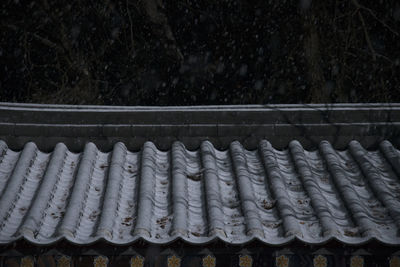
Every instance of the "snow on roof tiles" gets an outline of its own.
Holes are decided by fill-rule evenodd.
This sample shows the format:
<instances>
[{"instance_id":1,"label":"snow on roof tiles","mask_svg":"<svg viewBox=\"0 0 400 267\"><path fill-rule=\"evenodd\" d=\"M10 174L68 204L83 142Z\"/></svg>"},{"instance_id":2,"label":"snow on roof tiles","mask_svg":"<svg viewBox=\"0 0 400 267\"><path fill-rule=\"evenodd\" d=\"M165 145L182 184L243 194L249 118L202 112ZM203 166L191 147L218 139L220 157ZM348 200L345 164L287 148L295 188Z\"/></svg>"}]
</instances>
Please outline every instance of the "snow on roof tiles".
<instances>
[{"instance_id":1,"label":"snow on roof tiles","mask_svg":"<svg viewBox=\"0 0 400 267\"><path fill-rule=\"evenodd\" d=\"M168 151L159 150L152 142L146 142L140 151L130 152L123 143L116 143L111 152L102 152L92 143L87 143L83 151L76 153L70 152L64 144L60 143L49 153L41 152L34 143L27 143L21 151L12 151L5 142L0 141L0 243L7 244L23 237L36 244L48 244L64 238L76 244L87 244L103 239L115 244L129 244L141 238L151 243L164 244L180 239L190 243L203 244L218 238L230 244L242 244L257 239L269 245L281 245L297 239L310 244L320 244L334 238L346 244L361 244L374 239L389 244L400 245L400 152L387 141L383 141L377 150L366 150L356 141L349 142L347 150L338 151L327 140L320 143L318 150L306 151L298 141L293 140L285 150L277 150L266 140L261 140L256 150L246 150L240 142L232 142L226 151L217 150L210 141L203 141L199 149L190 151L180 142L175 142Z\"/></svg>"}]
</instances>

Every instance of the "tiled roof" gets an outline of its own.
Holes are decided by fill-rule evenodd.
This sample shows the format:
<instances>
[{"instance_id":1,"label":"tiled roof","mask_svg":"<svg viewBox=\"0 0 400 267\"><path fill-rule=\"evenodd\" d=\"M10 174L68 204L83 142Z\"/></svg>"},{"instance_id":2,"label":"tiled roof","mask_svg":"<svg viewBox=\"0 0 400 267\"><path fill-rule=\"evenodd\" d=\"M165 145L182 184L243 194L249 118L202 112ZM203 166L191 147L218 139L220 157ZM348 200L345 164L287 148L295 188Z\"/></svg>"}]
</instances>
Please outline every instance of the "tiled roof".
<instances>
[{"instance_id":1,"label":"tiled roof","mask_svg":"<svg viewBox=\"0 0 400 267\"><path fill-rule=\"evenodd\" d=\"M192 243L203 244L218 238L230 244L241 244L257 239L269 245L281 245L297 239L306 243L319 244L335 239L347 244L361 244L375 239L388 244L400 245L400 152L387 141L382 142L379 148L373 151L364 149L357 141L350 142L346 150L338 151L327 140L320 143L318 150L306 151L298 141L291 141L287 149L278 151L267 140L262 140L255 150L248 150L238 142L232 142L227 150L221 151L216 149L211 142L203 141L197 150L188 151L181 142L175 142L168 151L159 150L152 142L146 142L138 153L129 151L123 143L116 143L111 152L102 152L92 143L87 143L83 151L76 153L70 152L64 144L58 143L51 153L41 152L34 143L27 143L21 151L12 151L5 142L0 142L0 243L10 243L22 237L36 244L48 244L64 238L76 244L89 244L102 238L114 244L128 244L140 239L153 243L164 244L179 239Z\"/></svg>"}]
</instances>

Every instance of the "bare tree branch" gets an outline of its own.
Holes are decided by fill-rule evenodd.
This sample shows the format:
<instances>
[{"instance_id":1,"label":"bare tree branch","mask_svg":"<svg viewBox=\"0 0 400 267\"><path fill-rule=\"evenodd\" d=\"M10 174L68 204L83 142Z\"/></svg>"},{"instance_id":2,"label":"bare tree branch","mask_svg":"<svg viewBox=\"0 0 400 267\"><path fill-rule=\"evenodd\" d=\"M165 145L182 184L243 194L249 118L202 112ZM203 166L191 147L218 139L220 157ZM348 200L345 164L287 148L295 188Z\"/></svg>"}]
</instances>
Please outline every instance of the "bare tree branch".
<instances>
[{"instance_id":1,"label":"bare tree branch","mask_svg":"<svg viewBox=\"0 0 400 267\"><path fill-rule=\"evenodd\" d=\"M167 16L164 13L164 9L163 5L162 0L143 0L139 2L142 9L146 15L147 19L153 24L158 26L152 27L152 31L156 36L162 40L166 41L165 46L171 56L173 56L176 61L180 62L183 60L183 56L181 52L176 43L176 41L169 24Z\"/></svg>"},{"instance_id":2,"label":"bare tree branch","mask_svg":"<svg viewBox=\"0 0 400 267\"><path fill-rule=\"evenodd\" d=\"M367 44L372 54L373 60L376 61L376 53L373 47L368 33L364 19L360 11L358 9L358 15L360 20L362 24L365 37ZM355 1L357 0L352 0Z\"/></svg>"},{"instance_id":3,"label":"bare tree branch","mask_svg":"<svg viewBox=\"0 0 400 267\"><path fill-rule=\"evenodd\" d=\"M352 2L356 7L358 9L362 9L368 12L379 22L390 31L397 36L399 36L399 33L394 30L388 25L383 21L377 17L375 13L370 9L360 4L359 4L357 0L352 0Z\"/></svg>"},{"instance_id":4,"label":"bare tree branch","mask_svg":"<svg viewBox=\"0 0 400 267\"><path fill-rule=\"evenodd\" d=\"M35 33L27 32L25 32L29 35L33 37L37 40L41 42L43 44L51 48L53 48L57 50L58 52L62 52L63 50L63 48L46 38L42 37ZM0 26L8 28L15 31L21 30L20 28L15 25L9 24L3 24Z\"/></svg>"}]
</instances>

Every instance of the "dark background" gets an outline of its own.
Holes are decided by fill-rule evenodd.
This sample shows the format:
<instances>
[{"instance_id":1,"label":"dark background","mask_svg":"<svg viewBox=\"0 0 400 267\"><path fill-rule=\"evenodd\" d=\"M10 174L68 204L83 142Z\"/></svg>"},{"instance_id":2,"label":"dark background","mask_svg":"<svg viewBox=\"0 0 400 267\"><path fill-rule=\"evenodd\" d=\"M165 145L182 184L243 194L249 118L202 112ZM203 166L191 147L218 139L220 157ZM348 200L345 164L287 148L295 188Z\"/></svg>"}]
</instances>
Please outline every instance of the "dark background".
<instances>
[{"instance_id":1,"label":"dark background","mask_svg":"<svg viewBox=\"0 0 400 267\"><path fill-rule=\"evenodd\" d=\"M400 0L344 0L340 1L284 0L181 0L175 1L163 0L119 1L115 0L63 1L37 0L2 0L0 9L0 101L19 102L81 104L147 105L255 104L282 103L365 102L400 102Z\"/></svg>"}]
</instances>

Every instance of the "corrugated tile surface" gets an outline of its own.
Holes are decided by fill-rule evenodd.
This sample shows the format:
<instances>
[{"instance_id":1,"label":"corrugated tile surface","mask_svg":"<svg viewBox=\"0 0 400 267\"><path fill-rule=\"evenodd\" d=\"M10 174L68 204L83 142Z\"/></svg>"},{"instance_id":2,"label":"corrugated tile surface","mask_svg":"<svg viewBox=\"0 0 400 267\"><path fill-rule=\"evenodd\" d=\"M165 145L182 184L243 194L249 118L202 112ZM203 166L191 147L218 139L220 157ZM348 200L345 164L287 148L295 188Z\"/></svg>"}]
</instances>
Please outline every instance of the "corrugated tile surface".
<instances>
[{"instance_id":1,"label":"corrugated tile surface","mask_svg":"<svg viewBox=\"0 0 400 267\"><path fill-rule=\"evenodd\" d=\"M9 243L22 238L38 244L48 244L63 238L78 244L87 244L103 239L116 244L126 244L141 239L154 243L168 243L180 238L191 243L205 243L218 238L231 244L241 244L256 239L271 245L280 245L298 239L306 243L319 244L334 238L348 244L361 244L374 239L389 244L400 244L400 152L387 141L382 142L377 151L366 151L357 141L352 141L344 151L335 150L329 142L322 142L316 151L305 151L299 142L293 140L286 150L276 150L268 141L262 140L255 151L246 150L239 142L233 142L227 151L219 151L207 140L197 151L188 151L182 143L176 142L169 151L158 150L152 142L146 142L140 152L129 152L123 143L117 143L111 152L105 153L89 142L81 153L72 153L60 142L50 154L39 151L34 143L27 143L22 151L11 151L5 142L0 142L0 243Z\"/></svg>"}]
</instances>

